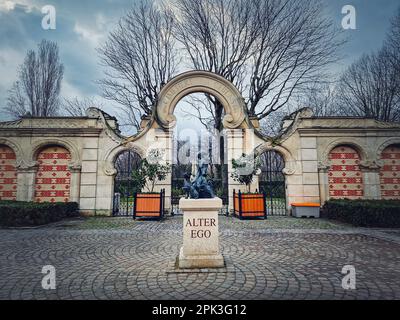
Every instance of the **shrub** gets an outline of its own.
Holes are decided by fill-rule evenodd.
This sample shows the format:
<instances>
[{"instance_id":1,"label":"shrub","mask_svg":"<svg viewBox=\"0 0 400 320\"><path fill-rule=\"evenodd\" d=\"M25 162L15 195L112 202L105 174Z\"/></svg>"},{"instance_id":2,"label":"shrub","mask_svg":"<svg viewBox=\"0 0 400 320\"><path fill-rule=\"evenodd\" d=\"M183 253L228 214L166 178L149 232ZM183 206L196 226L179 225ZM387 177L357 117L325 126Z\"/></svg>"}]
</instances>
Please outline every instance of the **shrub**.
<instances>
[{"instance_id":1,"label":"shrub","mask_svg":"<svg viewBox=\"0 0 400 320\"><path fill-rule=\"evenodd\" d=\"M232 167L234 171L232 172L231 177L235 181L240 183L246 185L248 193L250 193L250 189L253 178L257 173L261 165L259 159L254 156L254 154L247 155L242 153L242 157L236 160L232 158Z\"/></svg>"},{"instance_id":2,"label":"shrub","mask_svg":"<svg viewBox=\"0 0 400 320\"><path fill-rule=\"evenodd\" d=\"M323 207L321 216L325 218L336 220L354 225L358 227L394 228L400 227L400 201L390 200L329 200Z\"/></svg>"},{"instance_id":3,"label":"shrub","mask_svg":"<svg viewBox=\"0 0 400 320\"><path fill-rule=\"evenodd\" d=\"M77 203L45 203L0 201L0 226L7 227L25 227L42 225L59 221L65 218L77 216L79 215L79 207Z\"/></svg>"},{"instance_id":4,"label":"shrub","mask_svg":"<svg viewBox=\"0 0 400 320\"><path fill-rule=\"evenodd\" d=\"M148 158L142 160L138 169L132 171L131 175L133 184L135 191L139 193L142 189L146 189L150 193L154 193L154 188L157 183L166 179L168 174L171 170L170 163L162 164L163 160L161 151L159 150L153 149L149 151Z\"/></svg>"}]
</instances>

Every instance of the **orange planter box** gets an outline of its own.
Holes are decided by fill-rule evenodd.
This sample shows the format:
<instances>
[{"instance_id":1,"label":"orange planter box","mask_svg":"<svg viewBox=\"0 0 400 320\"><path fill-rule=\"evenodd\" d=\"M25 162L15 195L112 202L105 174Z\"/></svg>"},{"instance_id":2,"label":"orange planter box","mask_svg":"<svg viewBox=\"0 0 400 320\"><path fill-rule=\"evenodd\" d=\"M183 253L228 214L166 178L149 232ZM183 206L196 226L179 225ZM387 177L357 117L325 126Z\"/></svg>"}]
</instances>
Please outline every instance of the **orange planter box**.
<instances>
[{"instance_id":1,"label":"orange planter box","mask_svg":"<svg viewBox=\"0 0 400 320\"><path fill-rule=\"evenodd\" d=\"M234 192L233 198L234 200L234 215L241 219L260 218L267 218L266 209L265 195L261 193L253 194L242 194L241 192L237 193Z\"/></svg>"},{"instance_id":2,"label":"orange planter box","mask_svg":"<svg viewBox=\"0 0 400 320\"><path fill-rule=\"evenodd\" d=\"M164 190L159 193L147 194L137 193L134 197L134 211L133 218L135 219L139 217L144 218L157 218L161 220L164 214L165 198L165 192Z\"/></svg>"}]
</instances>

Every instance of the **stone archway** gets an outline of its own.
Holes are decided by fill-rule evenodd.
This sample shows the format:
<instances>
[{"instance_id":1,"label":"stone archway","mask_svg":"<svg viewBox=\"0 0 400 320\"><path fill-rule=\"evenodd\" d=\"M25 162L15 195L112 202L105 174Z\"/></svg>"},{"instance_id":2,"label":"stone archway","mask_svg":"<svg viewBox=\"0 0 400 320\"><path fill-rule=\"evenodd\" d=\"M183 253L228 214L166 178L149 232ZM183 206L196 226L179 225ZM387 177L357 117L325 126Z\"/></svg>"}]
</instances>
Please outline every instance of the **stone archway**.
<instances>
[{"instance_id":1,"label":"stone archway","mask_svg":"<svg viewBox=\"0 0 400 320\"><path fill-rule=\"evenodd\" d=\"M226 151L228 164L234 157L238 150L238 146L243 146L246 136L243 131L252 127L247 116L244 99L236 87L228 80L214 73L203 71L190 71L180 74L171 80L164 86L159 94L157 105L153 108L153 116L151 124L147 128L147 129L160 127L164 133L162 140L166 146L166 153L170 156L165 160L171 164L172 158L172 130L176 125L177 120L174 114L175 109L178 103L186 96L193 93L204 93L212 95L223 105L225 114L222 123L225 130L226 128ZM231 170L227 165L227 175L228 185L227 189L230 205L232 201L229 196L231 195L233 190L231 178ZM167 186L163 186L166 191L166 199L171 199L171 185ZM254 140L248 137L248 141ZM170 181L171 177L166 179Z\"/></svg>"},{"instance_id":2,"label":"stone archway","mask_svg":"<svg viewBox=\"0 0 400 320\"><path fill-rule=\"evenodd\" d=\"M223 124L226 129L235 129L241 127L247 118L245 110L244 100L240 93L234 85L223 77L213 73L205 71L190 71L179 75L168 82L162 89L159 95L158 103L155 108L155 114L157 122L162 128L167 129L173 128L176 124L176 118L174 114L175 107L182 98L192 93L207 93L217 98L223 106L225 111L225 116L223 120Z\"/></svg>"}]
</instances>

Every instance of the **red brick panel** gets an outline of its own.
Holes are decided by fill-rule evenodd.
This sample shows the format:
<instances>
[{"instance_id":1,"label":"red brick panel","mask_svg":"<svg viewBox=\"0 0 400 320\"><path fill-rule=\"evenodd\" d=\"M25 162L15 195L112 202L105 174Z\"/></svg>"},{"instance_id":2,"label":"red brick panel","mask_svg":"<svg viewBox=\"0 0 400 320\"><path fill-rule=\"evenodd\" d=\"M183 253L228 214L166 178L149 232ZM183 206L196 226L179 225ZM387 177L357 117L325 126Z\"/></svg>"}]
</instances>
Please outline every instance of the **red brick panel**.
<instances>
[{"instance_id":1,"label":"red brick panel","mask_svg":"<svg viewBox=\"0 0 400 320\"><path fill-rule=\"evenodd\" d=\"M358 153L352 148L345 146L341 146L332 150L329 155L330 162L329 177L329 193L331 199L361 199L363 196L363 182L362 173L359 166L360 159Z\"/></svg>"},{"instance_id":2,"label":"red brick panel","mask_svg":"<svg viewBox=\"0 0 400 320\"><path fill-rule=\"evenodd\" d=\"M58 147L50 147L43 150L39 153L38 158L39 165L35 180L35 202L68 202L70 195L70 179L71 175L68 167L71 157L69 151L64 148L56 146Z\"/></svg>"},{"instance_id":3,"label":"red brick panel","mask_svg":"<svg viewBox=\"0 0 400 320\"><path fill-rule=\"evenodd\" d=\"M382 199L386 199L388 200L393 199L400 200L400 148L398 147L392 146L385 149L381 155L381 160L383 161L383 165L381 168L380 173L381 193Z\"/></svg>"},{"instance_id":4,"label":"red brick panel","mask_svg":"<svg viewBox=\"0 0 400 320\"><path fill-rule=\"evenodd\" d=\"M16 200L17 186L16 156L13 150L7 146L0 145L0 200Z\"/></svg>"}]
</instances>

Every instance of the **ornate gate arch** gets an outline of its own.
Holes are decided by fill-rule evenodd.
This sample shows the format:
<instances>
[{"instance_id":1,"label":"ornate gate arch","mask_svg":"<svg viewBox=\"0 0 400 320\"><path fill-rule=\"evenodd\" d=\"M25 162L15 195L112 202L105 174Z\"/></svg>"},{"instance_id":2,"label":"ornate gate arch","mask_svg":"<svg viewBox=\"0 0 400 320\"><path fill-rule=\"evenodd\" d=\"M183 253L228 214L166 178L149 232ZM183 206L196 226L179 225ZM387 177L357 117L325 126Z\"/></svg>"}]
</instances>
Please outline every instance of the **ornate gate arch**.
<instances>
[{"instance_id":1,"label":"ornate gate arch","mask_svg":"<svg viewBox=\"0 0 400 320\"><path fill-rule=\"evenodd\" d=\"M228 80L214 73L203 71L190 71L181 74L169 81L161 90L155 112L156 119L158 123L162 128L167 129L173 128L176 124L176 118L173 113L177 104L181 99L189 94L198 92L211 94L217 98L224 107L225 115L223 122L224 128L231 129L239 128L246 119L244 100L237 88Z\"/></svg>"}]
</instances>

